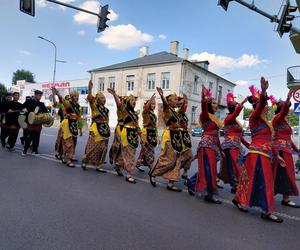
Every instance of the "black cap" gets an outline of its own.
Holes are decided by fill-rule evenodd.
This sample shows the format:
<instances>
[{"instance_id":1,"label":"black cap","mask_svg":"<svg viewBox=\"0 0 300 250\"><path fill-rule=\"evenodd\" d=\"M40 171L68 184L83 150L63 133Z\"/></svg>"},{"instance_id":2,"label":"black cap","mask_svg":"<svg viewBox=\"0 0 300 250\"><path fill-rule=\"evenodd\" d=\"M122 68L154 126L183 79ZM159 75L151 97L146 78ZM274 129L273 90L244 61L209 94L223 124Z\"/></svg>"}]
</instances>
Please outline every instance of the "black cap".
<instances>
[{"instance_id":1,"label":"black cap","mask_svg":"<svg viewBox=\"0 0 300 250\"><path fill-rule=\"evenodd\" d=\"M10 92L9 92L5 94L6 97L11 96L12 96L14 95Z\"/></svg>"},{"instance_id":2,"label":"black cap","mask_svg":"<svg viewBox=\"0 0 300 250\"><path fill-rule=\"evenodd\" d=\"M39 90L35 90L34 93L35 95L40 94L41 94L42 96L43 92Z\"/></svg>"}]
</instances>

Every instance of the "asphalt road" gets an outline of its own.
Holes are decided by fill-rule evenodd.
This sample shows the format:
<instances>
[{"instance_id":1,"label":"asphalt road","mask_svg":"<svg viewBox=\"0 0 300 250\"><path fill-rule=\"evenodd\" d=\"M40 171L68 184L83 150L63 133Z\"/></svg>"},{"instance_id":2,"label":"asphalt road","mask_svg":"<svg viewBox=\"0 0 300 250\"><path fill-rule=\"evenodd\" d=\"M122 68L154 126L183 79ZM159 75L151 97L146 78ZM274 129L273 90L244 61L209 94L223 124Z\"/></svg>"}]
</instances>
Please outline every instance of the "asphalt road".
<instances>
[{"instance_id":1,"label":"asphalt road","mask_svg":"<svg viewBox=\"0 0 300 250\"><path fill-rule=\"evenodd\" d=\"M259 218L259 211L253 209L247 214L240 213L229 203L232 198L227 185L224 190L220 190L220 197L223 201L223 205L214 205L205 203L199 198L189 196L186 192L180 193L173 193L165 189L164 183L154 188L148 183L147 173L135 173L138 181L136 186L125 182L124 178L117 177L109 164L104 167L110 171L106 174L99 174L91 168L84 173L80 168L71 169L64 166L53 158L53 149L57 130L53 129L43 130L40 148L41 156L31 156L21 157L20 150L10 153L5 150L0 150L0 201L0 249L300 249L300 209L285 208L280 205L280 197L276 198L277 211L285 219L283 224L277 224L264 221ZM87 138L87 134L78 139L77 158L81 158ZM192 141L196 149L198 138ZM193 162L193 172L196 168L196 162ZM295 201L300 203L298 196Z\"/></svg>"}]
</instances>

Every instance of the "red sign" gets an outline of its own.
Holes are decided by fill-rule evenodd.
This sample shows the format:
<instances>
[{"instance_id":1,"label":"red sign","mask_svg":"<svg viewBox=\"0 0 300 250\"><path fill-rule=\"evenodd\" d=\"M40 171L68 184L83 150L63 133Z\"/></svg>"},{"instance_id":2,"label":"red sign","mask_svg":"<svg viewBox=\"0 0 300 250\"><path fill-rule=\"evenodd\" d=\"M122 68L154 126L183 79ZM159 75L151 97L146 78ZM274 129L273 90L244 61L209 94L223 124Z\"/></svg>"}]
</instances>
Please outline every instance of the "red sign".
<instances>
[{"instance_id":1,"label":"red sign","mask_svg":"<svg viewBox=\"0 0 300 250\"><path fill-rule=\"evenodd\" d=\"M58 88L63 88L70 87L70 82L61 82L57 83L48 83L42 84L42 89L49 89L53 87Z\"/></svg>"},{"instance_id":2,"label":"red sign","mask_svg":"<svg viewBox=\"0 0 300 250\"><path fill-rule=\"evenodd\" d=\"M296 102L300 102L300 88L296 89L295 89L293 93L293 97Z\"/></svg>"}]
</instances>

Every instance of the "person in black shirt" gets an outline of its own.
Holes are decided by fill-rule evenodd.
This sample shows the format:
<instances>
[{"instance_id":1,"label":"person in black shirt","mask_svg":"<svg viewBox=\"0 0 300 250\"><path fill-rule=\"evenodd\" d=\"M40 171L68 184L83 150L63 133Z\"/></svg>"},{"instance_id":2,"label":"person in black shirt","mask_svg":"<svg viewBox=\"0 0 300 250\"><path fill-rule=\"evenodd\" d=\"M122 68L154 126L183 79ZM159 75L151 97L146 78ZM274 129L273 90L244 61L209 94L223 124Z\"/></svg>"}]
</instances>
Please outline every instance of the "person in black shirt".
<instances>
[{"instance_id":1,"label":"person in black shirt","mask_svg":"<svg viewBox=\"0 0 300 250\"><path fill-rule=\"evenodd\" d=\"M9 102L8 105L8 110L6 116L6 120L8 129L8 133L7 148L8 150L12 151L15 145L18 135L20 127L18 123L18 117L22 108L22 104L18 102L20 96L18 92L14 92L13 95L13 101Z\"/></svg>"},{"instance_id":2,"label":"person in black shirt","mask_svg":"<svg viewBox=\"0 0 300 250\"><path fill-rule=\"evenodd\" d=\"M24 136L20 137L21 144L24 145L25 143L25 139L27 135L28 131L26 127L26 130L24 127L23 131L23 135ZM30 96L26 96L25 102L32 99L32 97Z\"/></svg>"},{"instance_id":3,"label":"person in black shirt","mask_svg":"<svg viewBox=\"0 0 300 250\"><path fill-rule=\"evenodd\" d=\"M42 129L42 125L38 124L31 124L33 125L28 125L27 133L26 133L24 149L22 155L26 155L28 150L31 145L32 152L33 154L38 155L38 149L40 138L40 134ZM34 98L31 99L26 101L23 105L23 111L30 113L30 112L34 112L37 107L39 108L39 113L46 113L48 112L43 102L40 102L43 92L39 91L40 90L35 90L34 94Z\"/></svg>"},{"instance_id":4,"label":"person in black shirt","mask_svg":"<svg viewBox=\"0 0 300 250\"><path fill-rule=\"evenodd\" d=\"M7 93L5 96L3 101L1 102L0 103L0 112L1 120L0 118L1 130L1 136L0 134L1 140L1 144L3 148L6 146L6 140L8 136L8 132L9 130L7 124L6 117L8 110L9 104L12 100L12 93Z\"/></svg>"}]
</instances>

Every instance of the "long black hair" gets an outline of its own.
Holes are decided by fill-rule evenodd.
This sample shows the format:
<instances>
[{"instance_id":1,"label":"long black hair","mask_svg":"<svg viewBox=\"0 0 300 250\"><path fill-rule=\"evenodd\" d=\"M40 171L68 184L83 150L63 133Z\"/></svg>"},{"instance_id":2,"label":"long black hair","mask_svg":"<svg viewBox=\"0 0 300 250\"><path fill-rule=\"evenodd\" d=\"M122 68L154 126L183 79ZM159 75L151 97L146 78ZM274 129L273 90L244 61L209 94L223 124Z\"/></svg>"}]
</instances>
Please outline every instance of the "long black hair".
<instances>
[{"instance_id":1,"label":"long black hair","mask_svg":"<svg viewBox=\"0 0 300 250\"><path fill-rule=\"evenodd\" d=\"M256 100L252 97L254 96L248 96L248 98L247 98L249 103L252 104L253 109L255 109L257 107L258 101L259 100Z\"/></svg>"}]
</instances>

